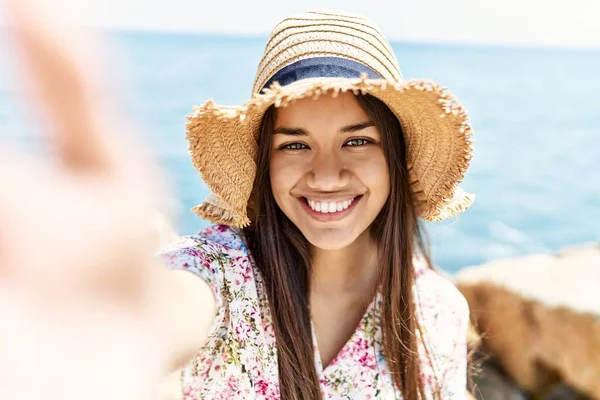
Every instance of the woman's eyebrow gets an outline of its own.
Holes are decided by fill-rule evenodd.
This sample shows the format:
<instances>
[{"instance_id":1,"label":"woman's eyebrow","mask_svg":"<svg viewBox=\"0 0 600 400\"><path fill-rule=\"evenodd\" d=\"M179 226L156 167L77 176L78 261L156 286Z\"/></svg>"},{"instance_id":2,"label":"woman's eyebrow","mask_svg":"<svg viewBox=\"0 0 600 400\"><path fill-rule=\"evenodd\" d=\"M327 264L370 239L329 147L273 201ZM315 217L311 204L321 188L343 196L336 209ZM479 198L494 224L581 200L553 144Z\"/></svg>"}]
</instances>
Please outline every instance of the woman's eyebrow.
<instances>
[{"instance_id":1,"label":"woman's eyebrow","mask_svg":"<svg viewBox=\"0 0 600 400\"><path fill-rule=\"evenodd\" d=\"M278 127L274 129L273 134L281 134L291 136L306 136L308 135L307 131L301 128L296 128ZM370 127L374 126L374 123L370 121L360 122L362 123L352 124L344 127L339 131L342 133L350 133L354 132Z\"/></svg>"},{"instance_id":2,"label":"woman's eyebrow","mask_svg":"<svg viewBox=\"0 0 600 400\"><path fill-rule=\"evenodd\" d=\"M292 136L307 136L308 134L304 129L298 128L294 128L278 127L274 129L273 134L280 134Z\"/></svg>"},{"instance_id":3,"label":"woman's eyebrow","mask_svg":"<svg viewBox=\"0 0 600 400\"><path fill-rule=\"evenodd\" d=\"M349 133L356 132L369 127L375 126L373 122L369 121L366 121L361 123L349 125L342 128L340 132L343 133Z\"/></svg>"}]
</instances>

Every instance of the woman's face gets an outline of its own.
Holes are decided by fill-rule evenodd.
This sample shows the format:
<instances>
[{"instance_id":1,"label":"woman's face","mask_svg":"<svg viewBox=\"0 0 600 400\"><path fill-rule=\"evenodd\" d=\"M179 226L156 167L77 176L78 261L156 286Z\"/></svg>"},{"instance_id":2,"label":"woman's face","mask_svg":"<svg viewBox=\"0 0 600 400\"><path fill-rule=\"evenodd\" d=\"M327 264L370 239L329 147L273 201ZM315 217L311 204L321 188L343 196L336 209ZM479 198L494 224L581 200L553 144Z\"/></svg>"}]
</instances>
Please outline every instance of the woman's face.
<instances>
[{"instance_id":1,"label":"woman's face","mask_svg":"<svg viewBox=\"0 0 600 400\"><path fill-rule=\"evenodd\" d=\"M351 244L370 226L381 210L389 195L389 171L382 147L380 134L351 92L334 97L329 95L316 99L303 99L277 110L270 163L270 179L274 197L281 210L298 228L312 245L318 248L330 250L343 248Z\"/></svg>"}]
</instances>

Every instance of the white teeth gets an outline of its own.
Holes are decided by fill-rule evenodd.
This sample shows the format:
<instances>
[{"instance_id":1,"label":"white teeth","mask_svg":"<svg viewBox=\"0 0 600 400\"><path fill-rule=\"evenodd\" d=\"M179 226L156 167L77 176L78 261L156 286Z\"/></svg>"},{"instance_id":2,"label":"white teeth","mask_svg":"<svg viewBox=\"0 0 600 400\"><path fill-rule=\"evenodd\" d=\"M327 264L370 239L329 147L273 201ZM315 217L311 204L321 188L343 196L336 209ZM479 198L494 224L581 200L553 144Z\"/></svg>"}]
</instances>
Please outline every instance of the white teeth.
<instances>
[{"instance_id":1,"label":"white teeth","mask_svg":"<svg viewBox=\"0 0 600 400\"><path fill-rule=\"evenodd\" d=\"M323 213L323 214L339 212L344 210L348 208L352 203L354 199L349 199L351 200L346 200L342 202L323 202L311 200L307 200L308 205L315 211Z\"/></svg>"}]
</instances>

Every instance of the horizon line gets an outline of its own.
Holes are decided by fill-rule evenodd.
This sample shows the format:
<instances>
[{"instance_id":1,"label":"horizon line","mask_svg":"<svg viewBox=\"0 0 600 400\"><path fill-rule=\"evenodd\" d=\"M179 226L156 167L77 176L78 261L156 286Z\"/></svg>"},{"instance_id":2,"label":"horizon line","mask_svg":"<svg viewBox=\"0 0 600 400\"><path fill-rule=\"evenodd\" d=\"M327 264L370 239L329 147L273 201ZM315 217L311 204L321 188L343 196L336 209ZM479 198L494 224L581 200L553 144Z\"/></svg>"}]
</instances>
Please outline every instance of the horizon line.
<instances>
[{"instance_id":1,"label":"horizon line","mask_svg":"<svg viewBox=\"0 0 600 400\"><path fill-rule=\"evenodd\" d=\"M469 40L463 41L450 41L433 40L410 38L395 38L393 37L389 39L390 44L454 47L488 48L496 50L543 50L547 51L554 50L578 52L600 52L600 44L588 45L590 44L570 44L499 41L494 42L486 41ZM269 32L262 33L252 32L247 33L235 32L211 31L176 29L167 28L165 29L157 28L110 26L103 26L93 27L89 26L87 27L101 31L119 33L146 34L151 34L198 36L221 38L231 38L253 40L268 40Z\"/></svg>"}]
</instances>

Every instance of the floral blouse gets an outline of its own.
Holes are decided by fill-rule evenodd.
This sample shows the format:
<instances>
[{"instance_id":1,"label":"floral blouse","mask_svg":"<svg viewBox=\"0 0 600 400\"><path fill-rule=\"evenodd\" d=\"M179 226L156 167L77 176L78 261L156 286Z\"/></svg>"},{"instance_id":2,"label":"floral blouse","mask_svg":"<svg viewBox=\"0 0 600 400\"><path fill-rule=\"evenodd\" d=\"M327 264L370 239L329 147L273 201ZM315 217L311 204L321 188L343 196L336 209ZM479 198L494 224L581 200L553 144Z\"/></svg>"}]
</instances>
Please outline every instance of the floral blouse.
<instances>
[{"instance_id":1,"label":"floral blouse","mask_svg":"<svg viewBox=\"0 0 600 400\"><path fill-rule=\"evenodd\" d=\"M212 289L217 305L217 313L209 336L204 346L182 372L183 400L212 399L279 399L279 387L276 340L262 279L252 261L240 231L226 226L217 225L207 228L196 235L182 238L179 242L159 255L169 268L188 270L206 281ZM418 264L414 289L424 334L418 337L421 367L427 393L433 393L438 384L444 399L463 399L466 391L466 340L469 312L466 300L452 284L435 271ZM326 368L322 367L314 329L313 336L316 367L325 399L402 399L401 394L393 382L384 358L378 311L381 305L381 297L377 296L367 309L354 334ZM430 357L425 356L424 342L428 344Z\"/></svg>"}]
</instances>

